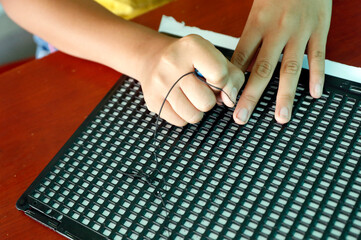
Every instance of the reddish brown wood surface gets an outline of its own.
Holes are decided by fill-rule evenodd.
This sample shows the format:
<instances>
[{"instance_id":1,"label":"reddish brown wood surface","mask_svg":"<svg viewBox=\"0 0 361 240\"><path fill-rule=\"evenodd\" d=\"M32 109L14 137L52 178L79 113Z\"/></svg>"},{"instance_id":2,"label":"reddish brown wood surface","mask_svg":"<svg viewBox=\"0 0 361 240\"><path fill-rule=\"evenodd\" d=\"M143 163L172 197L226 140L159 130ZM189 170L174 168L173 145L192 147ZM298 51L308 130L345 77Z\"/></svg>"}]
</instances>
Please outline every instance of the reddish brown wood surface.
<instances>
[{"instance_id":1,"label":"reddish brown wood surface","mask_svg":"<svg viewBox=\"0 0 361 240\"><path fill-rule=\"evenodd\" d=\"M0 220L0 239L58 239L63 237L32 220L14 207L16 201L72 134L119 78L120 74L104 66L75 58L61 53L56 53L46 58L30 62L0 76Z\"/></svg>"},{"instance_id":2,"label":"reddish brown wood surface","mask_svg":"<svg viewBox=\"0 0 361 240\"><path fill-rule=\"evenodd\" d=\"M34 57L26 59L25 59L14 62L8 63L4 65L0 66L0 76L3 73L8 71L12 69L28 62L34 60Z\"/></svg>"},{"instance_id":3,"label":"reddish brown wood surface","mask_svg":"<svg viewBox=\"0 0 361 240\"><path fill-rule=\"evenodd\" d=\"M60 53L56 53L44 59L33 61L0 75L0 239L63 239L63 237L34 221L15 208L16 201L97 104L102 99L119 77L121 75L106 67ZM252 0L226 0L220 1L198 0L175 0L175 1L138 18L135 21L151 27L157 30L162 14L173 16L179 21L185 21L187 25L191 25L235 36L239 36L247 19L247 15L252 4ZM361 31L360 27L361 17L361 0L334 0L334 7L332 23L327 49L327 58L337 61L361 67Z\"/></svg>"}]
</instances>

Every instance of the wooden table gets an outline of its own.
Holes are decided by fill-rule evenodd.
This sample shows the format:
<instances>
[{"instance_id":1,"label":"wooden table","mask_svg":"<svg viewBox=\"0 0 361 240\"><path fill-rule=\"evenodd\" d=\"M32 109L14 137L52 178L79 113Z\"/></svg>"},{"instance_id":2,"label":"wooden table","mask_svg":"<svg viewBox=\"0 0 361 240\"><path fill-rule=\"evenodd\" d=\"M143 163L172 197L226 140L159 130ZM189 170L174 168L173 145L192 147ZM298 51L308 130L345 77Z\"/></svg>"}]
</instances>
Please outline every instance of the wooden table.
<instances>
[{"instance_id":1,"label":"wooden table","mask_svg":"<svg viewBox=\"0 0 361 240\"><path fill-rule=\"evenodd\" d=\"M62 236L35 222L15 208L16 201L25 190L42 170L119 78L120 74L104 66L79 59L60 53L56 53L40 60L35 60L22 66L0 75L0 239L62 239ZM179 21L185 21L187 25L193 25L201 28L239 37L242 31L252 4L251 0L226 0L220 1L198 0L175 0L161 8L137 18L133 21L149 26L157 30L162 14L173 16ZM361 13L361 0L334 0L334 10L327 48L327 58L336 61L356 66L361 67Z\"/></svg>"}]
</instances>

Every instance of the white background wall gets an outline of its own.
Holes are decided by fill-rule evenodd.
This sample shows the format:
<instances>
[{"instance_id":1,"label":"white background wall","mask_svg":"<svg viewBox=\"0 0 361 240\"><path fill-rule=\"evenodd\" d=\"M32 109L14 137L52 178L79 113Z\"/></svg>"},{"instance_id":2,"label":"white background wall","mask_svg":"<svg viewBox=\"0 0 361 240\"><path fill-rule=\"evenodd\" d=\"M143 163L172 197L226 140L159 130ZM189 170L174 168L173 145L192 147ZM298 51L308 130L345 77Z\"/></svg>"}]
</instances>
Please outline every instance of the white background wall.
<instances>
[{"instance_id":1,"label":"white background wall","mask_svg":"<svg viewBox=\"0 0 361 240\"><path fill-rule=\"evenodd\" d=\"M8 17L5 13L2 6L0 4L0 65L23 59L28 58L35 55L35 45L32 39L32 35L21 28L10 19Z\"/></svg>"}]
</instances>

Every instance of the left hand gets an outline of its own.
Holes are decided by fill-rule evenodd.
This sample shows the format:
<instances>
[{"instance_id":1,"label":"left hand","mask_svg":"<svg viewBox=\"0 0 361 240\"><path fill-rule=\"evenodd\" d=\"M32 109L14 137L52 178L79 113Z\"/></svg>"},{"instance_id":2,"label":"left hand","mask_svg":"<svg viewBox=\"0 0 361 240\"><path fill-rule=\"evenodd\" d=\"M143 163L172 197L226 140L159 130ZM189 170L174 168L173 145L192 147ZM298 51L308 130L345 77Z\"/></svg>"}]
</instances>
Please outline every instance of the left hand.
<instances>
[{"instance_id":1,"label":"left hand","mask_svg":"<svg viewBox=\"0 0 361 240\"><path fill-rule=\"evenodd\" d=\"M233 115L235 121L240 124L246 124L264 90L269 82L282 52L284 49L284 54L281 66L279 87L277 95L275 117L279 123L286 123L290 121L294 98L302 65L303 57L307 46L308 57L310 70L310 92L312 97L317 98L321 97L324 81L324 69L326 42L331 18L332 0L254 0L253 5L244 30L231 61L244 72L245 72L256 53L258 49L260 49L248 81L238 103L235 111Z\"/></svg>"}]
</instances>

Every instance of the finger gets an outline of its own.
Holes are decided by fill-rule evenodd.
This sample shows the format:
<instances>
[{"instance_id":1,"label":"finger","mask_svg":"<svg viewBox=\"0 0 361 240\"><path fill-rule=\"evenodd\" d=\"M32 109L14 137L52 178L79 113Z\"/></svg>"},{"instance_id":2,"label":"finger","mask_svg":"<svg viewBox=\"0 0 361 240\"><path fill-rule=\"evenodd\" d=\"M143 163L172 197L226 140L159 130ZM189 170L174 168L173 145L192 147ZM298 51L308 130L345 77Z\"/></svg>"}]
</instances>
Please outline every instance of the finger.
<instances>
[{"instance_id":1,"label":"finger","mask_svg":"<svg viewBox=\"0 0 361 240\"><path fill-rule=\"evenodd\" d=\"M169 103L168 101L165 101L161 112L160 117L165 120L171 124L181 127L186 125L187 123L187 121L186 121L182 118L174 111L172 107Z\"/></svg>"},{"instance_id":2,"label":"finger","mask_svg":"<svg viewBox=\"0 0 361 240\"><path fill-rule=\"evenodd\" d=\"M221 52L217 49L208 41L198 36L192 40L197 42L191 46L198 46L191 49L192 55L192 59L193 65L204 77L208 83L215 87L211 87L215 93L219 90L216 89L222 89L227 92L228 95L232 95L231 91L235 89L239 89L234 91L233 92L233 96L235 95L234 92L238 92L240 87L231 85L231 83L242 82L242 74L236 74L232 75L232 80L230 81L229 61L225 58ZM234 105L228 103L229 107L230 106ZM227 86L224 90L224 88L227 84Z\"/></svg>"},{"instance_id":3,"label":"finger","mask_svg":"<svg viewBox=\"0 0 361 240\"><path fill-rule=\"evenodd\" d=\"M217 93L216 96L216 101L217 105L222 106L223 105L223 101L221 95L221 93Z\"/></svg>"},{"instance_id":4,"label":"finger","mask_svg":"<svg viewBox=\"0 0 361 240\"><path fill-rule=\"evenodd\" d=\"M246 124L257 103L266 87L267 86L276 66L281 52L285 45L285 40L279 37L269 40L265 40L262 45L258 56L254 65L249 79L243 91L233 115L235 122L239 124Z\"/></svg>"},{"instance_id":5,"label":"finger","mask_svg":"<svg viewBox=\"0 0 361 240\"><path fill-rule=\"evenodd\" d=\"M244 82L244 77L245 79L243 72L231 63L227 62L228 67L228 71L229 73L227 77L226 84L223 89L220 88L202 78L197 75L195 75L201 82L205 82L214 92L216 95L216 102L220 104L225 103L228 107L232 107L235 105L238 93Z\"/></svg>"},{"instance_id":6,"label":"finger","mask_svg":"<svg viewBox=\"0 0 361 240\"><path fill-rule=\"evenodd\" d=\"M202 112L206 112L212 109L216 103L216 97L210 87L193 75L189 75L181 81L180 82L180 87L184 94L187 98L193 105L196 109Z\"/></svg>"},{"instance_id":7,"label":"finger","mask_svg":"<svg viewBox=\"0 0 361 240\"><path fill-rule=\"evenodd\" d=\"M327 34L324 36L317 34L312 34L308 44L308 56L310 76L310 81L309 88L311 96L315 98L320 98L322 94L323 90L325 74L325 58L326 42Z\"/></svg>"},{"instance_id":8,"label":"finger","mask_svg":"<svg viewBox=\"0 0 361 240\"><path fill-rule=\"evenodd\" d=\"M229 62L218 49L217 49L208 41L199 36L191 35L185 39L190 39L190 46L197 46L191 49L192 54L191 58L193 65L204 77L209 84L210 84L213 91L217 93L218 89L222 89L226 92L228 96L232 96L234 103L237 96L240 87L238 83L244 81L243 74L240 74L240 71L235 68L229 70ZM227 106L233 106L232 101L226 101ZM237 74L232 73L237 71ZM222 100L227 99L222 97Z\"/></svg>"},{"instance_id":9,"label":"finger","mask_svg":"<svg viewBox=\"0 0 361 240\"><path fill-rule=\"evenodd\" d=\"M170 94L168 97L168 101L174 111L183 119L189 123L196 123L200 121L203 117L204 113L198 110L188 99L180 88L175 88Z\"/></svg>"},{"instance_id":10,"label":"finger","mask_svg":"<svg viewBox=\"0 0 361 240\"><path fill-rule=\"evenodd\" d=\"M297 37L290 39L285 48L282 62L280 72L280 79L276 102L276 108L275 117L277 121L282 124L286 123L290 120L293 104L295 94L301 70L302 66L303 57L305 50L308 38L304 36L297 36Z\"/></svg>"},{"instance_id":11,"label":"finger","mask_svg":"<svg viewBox=\"0 0 361 240\"><path fill-rule=\"evenodd\" d=\"M218 87L222 88L225 84L225 77L228 73L227 64L227 60L219 50L215 48L213 44L208 41L200 36L192 34L182 38L183 44L188 47L188 52L191 53L185 61L186 62L192 62L194 68L196 68L204 77L208 82L212 83Z\"/></svg>"},{"instance_id":12,"label":"finger","mask_svg":"<svg viewBox=\"0 0 361 240\"><path fill-rule=\"evenodd\" d=\"M239 68L244 72L246 71L248 67L259 47L262 39L262 36L259 31L255 30L254 28L249 30L246 27L238 43L234 53L231 60L232 63Z\"/></svg>"},{"instance_id":13,"label":"finger","mask_svg":"<svg viewBox=\"0 0 361 240\"><path fill-rule=\"evenodd\" d=\"M223 89L221 93L221 97L226 106L230 107L234 106L237 100L237 96L239 91L243 85L245 80L245 78L243 72L238 68L234 65L232 63L228 62L229 75L227 83Z\"/></svg>"}]
</instances>

